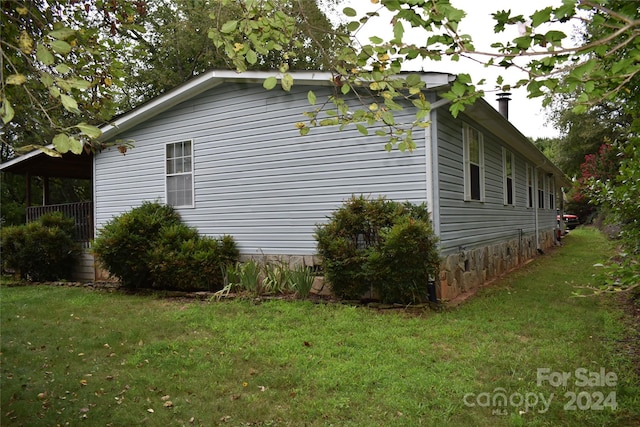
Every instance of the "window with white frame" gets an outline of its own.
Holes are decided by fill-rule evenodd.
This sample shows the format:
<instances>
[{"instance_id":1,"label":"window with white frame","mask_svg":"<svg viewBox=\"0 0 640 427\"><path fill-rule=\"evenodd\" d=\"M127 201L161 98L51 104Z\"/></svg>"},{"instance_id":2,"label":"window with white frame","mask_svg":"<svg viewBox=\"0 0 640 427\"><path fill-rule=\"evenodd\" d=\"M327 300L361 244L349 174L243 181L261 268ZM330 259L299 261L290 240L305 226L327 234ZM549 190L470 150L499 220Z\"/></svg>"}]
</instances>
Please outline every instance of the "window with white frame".
<instances>
[{"instance_id":1,"label":"window with white frame","mask_svg":"<svg viewBox=\"0 0 640 427\"><path fill-rule=\"evenodd\" d=\"M544 209L545 205L545 198L544 194L545 190L545 178L544 174L540 171L538 171L537 177L537 181L538 203L538 208L540 209Z\"/></svg>"},{"instance_id":2,"label":"window with white frame","mask_svg":"<svg viewBox=\"0 0 640 427\"><path fill-rule=\"evenodd\" d=\"M533 169L531 165L527 164L526 166L527 184L527 208L534 208L534 184Z\"/></svg>"},{"instance_id":3,"label":"window with white frame","mask_svg":"<svg viewBox=\"0 0 640 427\"><path fill-rule=\"evenodd\" d=\"M484 163L483 140L482 134L475 129L467 125L464 125L463 132L463 138L464 176L464 196L467 201L473 200L484 201Z\"/></svg>"},{"instance_id":4,"label":"window with white frame","mask_svg":"<svg viewBox=\"0 0 640 427\"><path fill-rule=\"evenodd\" d=\"M177 207L183 206L189 207L193 206L193 160L192 141L181 141L183 142L170 143L166 144L166 196L167 204Z\"/></svg>"},{"instance_id":5,"label":"window with white frame","mask_svg":"<svg viewBox=\"0 0 640 427\"><path fill-rule=\"evenodd\" d=\"M555 209L555 181L553 176L548 177L548 197L549 201L548 206L549 209Z\"/></svg>"},{"instance_id":6,"label":"window with white frame","mask_svg":"<svg viewBox=\"0 0 640 427\"><path fill-rule=\"evenodd\" d=\"M503 148L502 155L503 153L503 175L504 197L504 204L512 206L515 205L515 157L513 153L507 149Z\"/></svg>"}]
</instances>

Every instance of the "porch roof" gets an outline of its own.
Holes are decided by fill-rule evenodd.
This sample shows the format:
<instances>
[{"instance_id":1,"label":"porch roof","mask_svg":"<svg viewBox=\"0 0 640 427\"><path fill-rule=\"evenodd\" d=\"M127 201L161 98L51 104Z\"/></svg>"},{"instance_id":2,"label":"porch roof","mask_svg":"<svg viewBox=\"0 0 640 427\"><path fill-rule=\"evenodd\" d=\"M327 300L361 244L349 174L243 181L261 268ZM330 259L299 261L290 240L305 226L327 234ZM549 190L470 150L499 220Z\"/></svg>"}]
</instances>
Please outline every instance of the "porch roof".
<instances>
[{"instance_id":1,"label":"porch roof","mask_svg":"<svg viewBox=\"0 0 640 427\"><path fill-rule=\"evenodd\" d=\"M17 157L0 165L0 171L21 175L26 175L61 178L92 179L93 174L92 161L93 154L84 152L80 155L76 155L71 153L66 153L59 157L55 157L48 155L42 151L36 150L22 156Z\"/></svg>"}]
</instances>

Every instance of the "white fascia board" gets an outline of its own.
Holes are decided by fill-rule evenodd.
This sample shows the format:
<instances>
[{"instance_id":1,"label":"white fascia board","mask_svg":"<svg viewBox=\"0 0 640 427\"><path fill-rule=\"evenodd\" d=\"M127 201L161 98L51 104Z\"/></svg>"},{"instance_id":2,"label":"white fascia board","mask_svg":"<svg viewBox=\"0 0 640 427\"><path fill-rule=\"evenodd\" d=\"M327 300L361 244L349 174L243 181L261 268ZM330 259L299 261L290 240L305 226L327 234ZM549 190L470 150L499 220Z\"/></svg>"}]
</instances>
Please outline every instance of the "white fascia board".
<instances>
[{"instance_id":1,"label":"white fascia board","mask_svg":"<svg viewBox=\"0 0 640 427\"><path fill-rule=\"evenodd\" d=\"M450 85L452 83L456 80L457 76L452 74L439 72L419 72L421 79L426 85L426 89L431 89Z\"/></svg>"}]
</instances>

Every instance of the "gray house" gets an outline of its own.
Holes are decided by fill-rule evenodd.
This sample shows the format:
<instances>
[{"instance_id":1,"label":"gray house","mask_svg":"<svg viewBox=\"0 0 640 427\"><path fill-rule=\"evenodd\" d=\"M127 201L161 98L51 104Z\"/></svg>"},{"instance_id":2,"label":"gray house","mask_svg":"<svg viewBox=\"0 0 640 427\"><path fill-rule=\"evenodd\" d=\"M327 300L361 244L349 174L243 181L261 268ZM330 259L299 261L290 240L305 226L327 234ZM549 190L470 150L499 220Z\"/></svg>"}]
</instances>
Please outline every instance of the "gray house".
<instances>
[{"instance_id":1,"label":"gray house","mask_svg":"<svg viewBox=\"0 0 640 427\"><path fill-rule=\"evenodd\" d=\"M433 102L429 127L414 136L418 148L411 153L383 150L384 140L376 136L364 136L354 128L318 127L301 137L294 123L305 120L301 113L310 109L306 94L312 89L319 97L333 93L331 75L323 72L294 72L295 85L289 93L279 89L267 91L261 85L270 72L210 71L125 114L103 128L102 141L132 141L135 147L124 154L114 147L91 156L94 188L93 224L96 234L107 220L147 201L161 201L175 206L185 222L207 235L232 234L244 256L276 256L309 265L317 262L314 229L351 195L385 196L390 199L418 203L427 202L440 243L443 262L439 285L439 298L447 301L526 261L556 242L557 230L556 209L561 208L561 188L570 185L565 176L501 114L482 99L454 119L436 93L447 89L456 76L444 73L421 73L427 98ZM2 170L15 171L24 160L20 158L1 166ZM408 108L396 118L411 120L414 113Z\"/></svg>"}]
</instances>

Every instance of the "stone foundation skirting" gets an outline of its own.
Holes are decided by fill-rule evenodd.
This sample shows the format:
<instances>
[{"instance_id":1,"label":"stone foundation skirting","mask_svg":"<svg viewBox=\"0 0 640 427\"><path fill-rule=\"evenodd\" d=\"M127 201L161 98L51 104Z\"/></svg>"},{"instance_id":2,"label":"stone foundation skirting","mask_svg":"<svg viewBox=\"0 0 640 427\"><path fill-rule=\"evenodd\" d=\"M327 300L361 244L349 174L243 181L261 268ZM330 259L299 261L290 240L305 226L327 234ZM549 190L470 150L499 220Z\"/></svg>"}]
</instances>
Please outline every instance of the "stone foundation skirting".
<instances>
[{"instance_id":1,"label":"stone foundation skirting","mask_svg":"<svg viewBox=\"0 0 640 427\"><path fill-rule=\"evenodd\" d=\"M519 236L510 240L489 245L470 249L462 249L458 252L444 256L441 261L439 280L436 284L438 301L443 302L450 301L461 295L475 291L485 283L506 273L538 255L535 235L528 234ZM321 264L321 257L314 255L264 255L240 255L240 261L253 260L262 264L271 263L281 263L293 267L300 265L319 270L311 292L322 295L331 295L331 289L330 284L324 281L319 268ZM540 231L540 249L545 250L557 244L556 230ZM94 264L95 280L112 280L104 270ZM90 273L85 266L85 274ZM88 258L88 252L83 255Z\"/></svg>"},{"instance_id":2,"label":"stone foundation skirting","mask_svg":"<svg viewBox=\"0 0 640 427\"><path fill-rule=\"evenodd\" d=\"M520 236L508 241L493 244L468 250L462 249L456 253L445 256L441 264L438 288L438 300L443 302L452 300L462 294L475 291L484 283L502 275L530 260L539 254L534 233ZM556 230L540 231L540 249L545 250L556 244Z\"/></svg>"}]
</instances>

